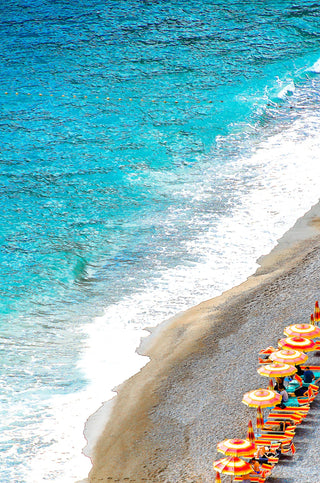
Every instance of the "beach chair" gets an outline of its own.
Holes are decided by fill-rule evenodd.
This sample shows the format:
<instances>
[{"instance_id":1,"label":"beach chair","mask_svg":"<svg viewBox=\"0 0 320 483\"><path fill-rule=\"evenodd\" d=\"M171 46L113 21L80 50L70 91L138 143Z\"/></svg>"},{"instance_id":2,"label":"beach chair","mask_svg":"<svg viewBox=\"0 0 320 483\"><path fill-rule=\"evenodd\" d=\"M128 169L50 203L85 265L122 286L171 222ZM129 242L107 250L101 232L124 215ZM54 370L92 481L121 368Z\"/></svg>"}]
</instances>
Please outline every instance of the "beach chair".
<instances>
[{"instance_id":1,"label":"beach chair","mask_svg":"<svg viewBox=\"0 0 320 483\"><path fill-rule=\"evenodd\" d=\"M299 375L295 374L294 377L294 378L298 383L300 388L302 385L303 381L301 377Z\"/></svg>"},{"instance_id":2,"label":"beach chair","mask_svg":"<svg viewBox=\"0 0 320 483\"><path fill-rule=\"evenodd\" d=\"M263 473L259 474L256 474L255 473L247 475L245 480L246 482L259 483L264 483L266 478L263 475ZM244 481L242 476L235 476L234 479L235 482ZM251 479L248 479L249 478Z\"/></svg>"},{"instance_id":3,"label":"beach chair","mask_svg":"<svg viewBox=\"0 0 320 483\"><path fill-rule=\"evenodd\" d=\"M271 456L269 457L268 458L268 463L274 466L274 465L278 463L279 459L279 458L275 456Z\"/></svg>"},{"instance_id":4,"label":"beach chair","mask_svg":"<svg viewBox=\"0 0 320 483\"><path fill-rule=\"evenodd\" d=\"M292 439L283 435L274 435L274 436L267 434L269 435L263 435L257 438L256 439L256 444L267 446L270 446L273 442L278 442L282 444L287 444L291 443Z\"/></svg>"},{"instance_id":5,"label":"beach chair","mask_svg":"<svg viewBox=\"0 0 320 483\"><path fill-rule=\"evenodd\" d=\"M274 346L270 346L265 349L260 350L259 355L268 355L278 350L279 349L272 347Z\"/></svg>"},{"instance_id":6,"label":"beach chair","mask_svg":"<svg viewBox=\"0 0 320 483\"><path fill-rule=\"evenodd\" d=\"M274 442L276 443L272 443L270 446L270 451L273 453L275 453L277 449L279 449L281 445L280 443Z\"/></svg>"},{"instance_id":7,"label":"beach chair","mask_svg":"<svg viewBox=\"0 0 320 483\"><path fill-rule=\"evenodd\" d=\"M268 419L265 424L270 424L270 426L274 426L278 423L283 422L286 424L296 425L301 424L301 422L304 418L302 414L296 413L287 413L273 412L269 414Z\"/></svg>"},{"instance_id":8,"label":"beach chair","mask_svg":"<svg viewBox=\"0 0 320 483\"><path fill-rule=\"evenodd\" d=\"M264 463L261 465L262 473L263 473L265 477L270 476L273 469L275 465L276 464Z\"/></svg>"},{"instance_id":9,"label":"beach chair","mask_svg":"<svg viewBox=\"0 0 320 483\"><path fill-rule=\"evenodd\" d=\"M271 412L272 413L278 412L280 414L300 414L304 417L306 416L310 408L309 404L305 403L305 404L297 406L286 406L285 408L281 408L277 407L278 408L273 408Z\"/></svg>"},{"instance_id":10,"label":"beach chair","mask_svg":"<svg viewBox=\"0 0 320 483\"><path fill-rule=\"evenodd\" d=\"M297 397L298 402L301 406L302 405L307 403L310 404L314 401L315 397L314 395L309 395L308 391L307 394L308 395L305 395Z\"/></svg>"},{"instance_id":11,"label":"beach chair","mask_svg":"<svg viewBox=\"0 0 320 483\"><path fill-rule=\"evenodd\" d=\"M294 445L292 441L290 444L285 444L281 445L281 452L282 454L286 454L291 453L293 455L295 454L296 450Z\"/></svg>"}]
</instances>

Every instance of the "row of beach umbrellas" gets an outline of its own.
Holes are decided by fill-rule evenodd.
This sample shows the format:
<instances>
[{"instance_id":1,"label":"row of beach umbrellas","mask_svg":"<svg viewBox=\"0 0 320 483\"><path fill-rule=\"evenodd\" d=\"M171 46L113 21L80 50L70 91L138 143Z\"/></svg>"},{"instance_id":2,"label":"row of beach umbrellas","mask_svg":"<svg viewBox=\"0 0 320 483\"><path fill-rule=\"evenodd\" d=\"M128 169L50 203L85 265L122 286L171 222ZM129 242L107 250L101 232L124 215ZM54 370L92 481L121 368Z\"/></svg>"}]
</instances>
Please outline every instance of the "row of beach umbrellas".
<instances>
[{"instance_id":1,"label":"row of beach umbrellas","mask_svg":"<svg viewBox=\"0 0 320 483\"><path fill-rule=\"evenodd\" d=\"M289 326L284 329L284 335L288 337L278 340L279 349L270 347L262 352L269 355L270 363L264 364L258 368L258 373L263 376L270 378L268 389L260 388L246 393L243 397L242 402L248 406L257 408L257 430L263 427L264 423L262 409L269 407L273 407L281 402L281 395L273 390L272 378L291 376L297 372L296 366L305 363L308 357L304 352L316 350L319 346L312 340L320 337L320 328L314 325L314 323L320 321L320 311L318 302L315 303L315 312L311 315L311 324L294 324ZM214 462L213 467L216 471L215 483L221 483L220 473L231 475L231 481L234 476L252 474L252 465L239 457L249 458L253 457L256 449L255 438L251 419L248 425L248 430L246 439L230 439L219 442L216 449L226 455L226 457Z\"/></svg>"}]
</instances>

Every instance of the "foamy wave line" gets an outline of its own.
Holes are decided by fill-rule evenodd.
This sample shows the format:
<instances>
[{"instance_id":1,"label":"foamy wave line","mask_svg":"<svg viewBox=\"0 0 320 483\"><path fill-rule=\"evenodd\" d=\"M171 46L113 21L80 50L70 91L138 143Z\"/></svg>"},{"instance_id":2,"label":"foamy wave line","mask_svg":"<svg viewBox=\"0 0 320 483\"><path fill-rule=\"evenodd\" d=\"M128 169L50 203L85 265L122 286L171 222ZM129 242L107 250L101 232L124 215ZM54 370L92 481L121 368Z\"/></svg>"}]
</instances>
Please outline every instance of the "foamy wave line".
<instances>
[{"instance_id":1,"label":"foamy wave line","mask_svg":"<svg viewBox=\"0 0 320 483\"><path fill-rule=\"evenodd\" d=\"M316 74L320 73L320 59L318 59L311 67L306 70L312 72L314 73L318 73Z\"/></svg>"}]
</instances>

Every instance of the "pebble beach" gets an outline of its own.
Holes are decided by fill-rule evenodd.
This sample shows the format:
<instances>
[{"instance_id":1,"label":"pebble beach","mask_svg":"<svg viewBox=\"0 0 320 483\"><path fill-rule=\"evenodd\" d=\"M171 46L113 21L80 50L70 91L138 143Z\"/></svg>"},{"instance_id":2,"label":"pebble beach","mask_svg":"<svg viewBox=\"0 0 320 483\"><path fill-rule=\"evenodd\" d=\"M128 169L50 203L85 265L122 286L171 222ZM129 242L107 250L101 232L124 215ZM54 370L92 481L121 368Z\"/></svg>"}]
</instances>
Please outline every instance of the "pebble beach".
<instances>
[{"instance_id":1,"label":"pebble beach","mask_svg":"<svg viewBox=\"0 0 320 483\"><path fill-rule=\"evenodd\" d=\"M316 205L287 232L270 254L259 260L260 268L242 284L177 316L164 324L143 341L139 350L150 357L150 361L142 370L119 387L110 417L94 447L91 456L93 465L88 482L106 481L190 482L213 482L215 475L211 463L221 457L215 446L224 439L245 437L249 419L255 420L255 410L241 403L243 394L250 390L267 386L267 381L257 373L259 349L275 344L286 326L293 323L308 323L315 303L319 296L320 266L319 205ZM304 423L297 430L295 438L296 455L282 457L268 481L286 483L297 482L320 483L317 456L320 438L319 404L317 398ZM318 364L320 358L313 352L308 363ZM230 481L230 477L222 476L222 481Z\"/></svg>"}]
</instances>

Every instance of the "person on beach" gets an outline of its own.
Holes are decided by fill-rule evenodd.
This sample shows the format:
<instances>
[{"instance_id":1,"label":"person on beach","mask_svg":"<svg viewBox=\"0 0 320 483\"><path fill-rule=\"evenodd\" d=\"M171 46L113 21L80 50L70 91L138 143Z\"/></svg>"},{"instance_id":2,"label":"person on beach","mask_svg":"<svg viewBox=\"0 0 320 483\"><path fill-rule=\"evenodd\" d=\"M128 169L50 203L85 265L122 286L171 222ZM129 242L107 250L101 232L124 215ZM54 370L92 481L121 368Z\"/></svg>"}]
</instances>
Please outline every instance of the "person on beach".
<instances>
[{"instance_id":1,"label":"person on beach","mask_svg":"<svg viewBox=\"0 0 320 483\"><path fill-rule=\"evenodd\" d=\"M304 372L302 369L300 365L295 366L297 367L297 373L295 373L299 376L303 376Z\"/></svg>"},{"instance_id":2,"label":"person on beach","mask_svg":"<svg viewBox=\"0 0 320 483\"><path fill-rule=\"evenodd\" d=\"M309 384L315 379L315 375L314 374L310 369L309 367L306 367L303 375L303 379L305 384Z\"/></svg>"},{"instance_id":3,"label":"person on beach","mask_svg":"<svg viewBox=\"0 0 320 483\"><path fill-rule=\"evenodd\" d=\"M268 463L270 457L277 457L279 458L281 454L281 449L279 448L277 448L275 452L272 452L270 448L268 447L258 447L258 449L256 453L255 454L255 458L257 458L260 464L264 464Z\"/></svg>"},{"instance_id":4,"label":"person on beach","mask_svg":"<svg viewBox=\"0 0 320 483\"><path fill-rule=\"evenodd\" d=\"M284 377L277 377L276 380L274 387L274 390L277 391L279 390L279 386L283 386L284 384Z\"/></svg>"},{"instance_id":5,"label":"person on beach","mask_svg":"<svg viewBox=\"0 0 320 483\"><path fill-rule=\"evenodd\" d=\"M251 464L252 468L252 473L254 473L258 475L262 472L261 471L259 460L259 459L255 457L251 459L249 463ZM250 474L246 475L243 475L242 478L244 480L249 480L251 479Z\"/></svg>"},{"instance_id":6,"label":"person on beach","mask_svg":"<svg viewBox=\"0 0 320 483\"><path fill-rule=\"evenodd\" d=\"M300 396L304 395L307 391L309 384L313 382L315 385L319 380L318 378L315 382L315 377L313 371L310 370L310 367L306 367L303 376L303 385L294 391L295 396Z\"/></svg>"},{"instance_id":7,"label":"person on beach","mask_svg":"<svg viewBox=\"0 0 320 483\"><path fill-rule=\"evenodd\" d=\"M283 384L284 383L280 383L279 382L277 391L282 397L281 402L275 407L285 408L286 406L286 404L284 404L288 401L289 397L288 393L286 389Z\"/></svg>"}]
</instances>

